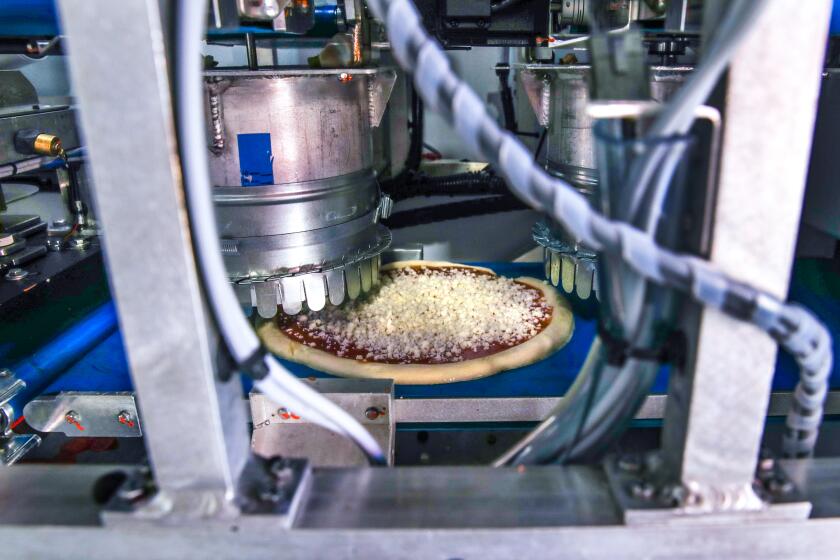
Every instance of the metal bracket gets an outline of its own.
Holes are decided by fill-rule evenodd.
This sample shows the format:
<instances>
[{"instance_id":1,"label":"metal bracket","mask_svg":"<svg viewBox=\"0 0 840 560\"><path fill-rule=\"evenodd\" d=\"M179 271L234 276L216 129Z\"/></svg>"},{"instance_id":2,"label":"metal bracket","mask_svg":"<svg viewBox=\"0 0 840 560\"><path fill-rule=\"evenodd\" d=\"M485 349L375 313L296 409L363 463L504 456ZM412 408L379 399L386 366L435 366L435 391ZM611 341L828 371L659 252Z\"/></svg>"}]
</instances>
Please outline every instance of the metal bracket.
<instances>
[{"instance_id":1,"label":"metal bracket","mask_svg":"<svg viewBox=\"0 0 840 560\"><path fill-rule=\"evenodd\" d=\"M207 116L209 120L209 125L208 129L211 137L209 144L210 151L217 155L221 154L225 148L225 134L224 125L223 104L221 94L231 85L231 81L220 77L214 77L207 82L206 90L208 98Z\"/></svg>"},{"instance_id":2,"label":"metal bracket","mask_svg":"<svg viewBox=\"0 0 840 560\"><path fill-rule=\"evenodd\" d=\"M56 395L42 396L32 400L25 406L23 411L29 425L41 432L60 432L69 437L142 437L142 432L134 395L130 393L97 393L63 392Z\"/></svg>"},{"instance_id":3,"label":"metal bracket","mask_svg":"<svg viewBox=\"0 0 840 560\"><path fill-rule=\"evenodd\" d=\"M11 429L15 414L9 403L16 395L26 387L25 381L17 378L10 369L0 369L0 430L2 434L0 438L0 465L11 466L30 450L39 445L42 439L38 436L33 434L17 435Z\"/></svg>"},{"instance_id":4,"label":"metal bracket","mask_svg":"<svg viewBox=\"0 0 840 560\"><path fill-rule=\"evenodd\" d=\"M40 445L41 439L38 435L30 434L24 435L14 435L3 439L0 443L0 463L5 466L10 466L14 464L30 450Z\"/></svg>"},{"instance_id":5,"label":"metal bracket","mask_svg":"<svg viewBox=\"0 0 840 560\"><path fill-rule=\"evenodd\" d=\"M7 369L2 369L0 372L0 407L6 404L11 400L21 391L26 387L25 381L17 378L11 370Z\"/></svg>"},{"instance_id":6,"label":"metal bracket","mask_svg":"<svg viewBox=\"0 0 840 560\"><path fill-rule=\"evenodd\" d=\"M812 506L790 480L781 481L784 474L772 464L761 463L753 485L734 487L703 487L699 485L675 483L668 478L659 451L645 455L629 455L608 458L605 463L605 470L610 488L623 516L624 524L637 526L687 523L717 523L748 518L759 520L803 520L809 517Z\"/></svg>"},{"instance_id":7,"label":"metal bracket","mask_svg":"<svg viewBox=\"0 0 840 560\"><path fill-rule=\"evenodd\" d=\"M149 469L144 467L126 472L101 514L103 522L110 527L128 527L135 528L142 523L154 525L190 524L197 522L196 511L202 523L237 531L240 525L245 523L263 530L290 529L303 509L303 505L310 492L312 477L311 467L305 459L275 457L268 459L252 456L248 460L238 481L238 491L234 502L220 502L210 494L198 491L185 496L180 502L174 502L169 495L157 487Z\"/></svg>"},{"instance_id":8,"label":"metal bracket","mask_svg":"<svg viewBox=\"0 0 840 560\"><path fill-rule=\"evenodd\" d=\"M397 79L397 74L395 70L391 69L384 69L368 77L368 94L370 125L376 129L380 124L392 92Z\"/></svg>"},{"instance_id":9,"label":"metal bracket","mask_svg":"<svg viewBox=\"0 0 840 560\"><path fill-rule=\"evenodd\" d=\"M355 445L325 429L301 418L295 411L274 403L263 394L252 392L249 397L253 424L252 447L255 454L265 457L281 456L288 457L306 457L315 467L366 465L368 461ZM303 381L309 384L349 413L367 428L386 452L389 464L393 463L395 424L393 385L391 380L308 379Z\"/></svg>"}]
</instances>

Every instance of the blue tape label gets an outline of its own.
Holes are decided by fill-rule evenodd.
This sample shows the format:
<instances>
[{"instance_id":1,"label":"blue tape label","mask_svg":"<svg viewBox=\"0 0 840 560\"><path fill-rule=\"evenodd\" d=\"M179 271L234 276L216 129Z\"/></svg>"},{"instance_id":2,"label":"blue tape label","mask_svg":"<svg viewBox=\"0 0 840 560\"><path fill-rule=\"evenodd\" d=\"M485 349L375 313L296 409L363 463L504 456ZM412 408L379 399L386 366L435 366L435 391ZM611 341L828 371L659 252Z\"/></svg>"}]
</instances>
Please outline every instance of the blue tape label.
<instances>
[{"instance_id":1,"label":"blue tape label","mask_svg":"<svg viewBox=\"0 0 840 560\"><path fill-rule=\"evenodd\" d=\"M241 185L244 187L270 185L274 184L273 167L273 157L271 149L271 137L269 133L252 133L248 134L237 134L241 180Z\"/></svg>"}]
</instances>

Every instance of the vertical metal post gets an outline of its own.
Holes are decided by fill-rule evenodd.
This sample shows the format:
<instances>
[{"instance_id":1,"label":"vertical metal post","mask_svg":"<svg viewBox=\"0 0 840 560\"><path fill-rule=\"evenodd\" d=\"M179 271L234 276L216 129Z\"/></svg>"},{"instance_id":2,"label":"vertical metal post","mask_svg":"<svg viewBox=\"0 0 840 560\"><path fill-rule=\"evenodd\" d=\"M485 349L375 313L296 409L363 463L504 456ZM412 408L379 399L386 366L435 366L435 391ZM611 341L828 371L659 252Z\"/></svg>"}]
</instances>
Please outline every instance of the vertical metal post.
<instances>
[{"instance_id":1,"label":"vertical metal post","mask_svg":"<svg viewBox=\"0 0 840 560\"><path fill-rule=\"evenodd\" d=\"M174 132L162 14L167 3L154 0L60 0L60 11L69 46L69 63L93 174L97 207L105 231L104 244L111 286L119 313L122 333L143 418L146 442L164 510L175 515L208 516L236 513L230 502L248 451L247 421L238 376L222 384L214 373L218 339L209 321L192 251Z\"/></svg>"},{"instance_id":2,"label":"vertical metal post","mask_svg":"<svg viewBox=\"0 0 840 560\"><path fill-rule=\"evenodd\" d=\"M669 0L666 10L665 29L671 31L685 31L688 23L689 0Z\"/></svg>"},{"instance_id":3,"label":"vertical metal post","mask_svg":"<svg viewBox=\"0 0 840 560\"><path fill-rule=\"evenodd\" d=\"M710 260L732 276L784 298L787 291L803 197L831 2L824 0L801 3L770 2L753 32L743 43L729 71L723 105L725 128L711 235ZM697 338L685 372L672 378L666 413L663 446L666 465L683 485L700 497L715 496L718 508L760 508L751 488L770 395L777 350L773 340L753 326L737 322L714 310L699 310L688 328Z\"/></svg>"}]
</instances>

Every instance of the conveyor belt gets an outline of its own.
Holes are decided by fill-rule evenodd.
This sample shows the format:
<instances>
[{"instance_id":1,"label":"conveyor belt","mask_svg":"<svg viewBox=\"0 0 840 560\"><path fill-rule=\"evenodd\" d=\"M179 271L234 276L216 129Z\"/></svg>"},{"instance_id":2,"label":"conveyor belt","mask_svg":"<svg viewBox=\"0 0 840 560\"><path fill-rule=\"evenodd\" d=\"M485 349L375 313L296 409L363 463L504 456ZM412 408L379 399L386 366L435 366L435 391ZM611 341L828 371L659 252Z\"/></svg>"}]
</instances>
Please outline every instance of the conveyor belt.
<instances>
[{"instance_id":1,"label":"conveyor belt","mask_svg":"<svg viewBox=\"0 0 840 560\"><path fill-rule=\"evenodd\" d=\"M595 333L594 309L591 302L585 302L583 308L575 304L576 320L575 332L569 344L548 358L536 364L477 380L436 386L397 386L396 395L400 398L489 398L520 397L555 397L563 395L572 383L584 359ZM93 351L50 388L50 392L65 390L86 391L119 391L132 390L120 334L114 334ZM813 261L798 261L794 276L790 298L816 311L835 334L840 334L840 284ZM797 370L792 360L786 355L780 355L772 390L780 392L793 390L797 376ZM541 277L542 263L478 263L506 276L526 276ZM298 364L288 363L288 367L298 376L331 377L326 374ZM667 392L667 372L662 372L654 387L654 393L661 394ZM832 389L840 389L840 366L836 365L832 379ZM835 351L840 355L837 336L835 336Z\"/></svg>"}]
</instances>

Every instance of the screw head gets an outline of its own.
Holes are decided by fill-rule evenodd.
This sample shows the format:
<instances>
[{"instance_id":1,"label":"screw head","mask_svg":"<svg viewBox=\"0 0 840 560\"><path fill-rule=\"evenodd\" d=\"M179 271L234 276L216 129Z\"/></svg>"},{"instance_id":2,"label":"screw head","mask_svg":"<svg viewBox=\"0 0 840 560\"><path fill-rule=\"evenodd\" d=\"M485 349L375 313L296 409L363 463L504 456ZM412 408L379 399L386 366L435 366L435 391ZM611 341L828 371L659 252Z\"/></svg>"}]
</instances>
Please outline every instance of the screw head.
<instances>
[{"instance_id":1,"label":"screw head","mask_svg":"<svg viewBox=\"0 0 840 560\"><path fill-rule=\"evenodd\" d=\"M56 227L63 227L68 225L68 223L67 219L63 218L59 218L52 221L52 225Z\"/></svg>"},{"instance_id":2,"label":"screw head","mask_svg":"<svg viewBox=\"0 0 840 560\"><path fill-rule=\"evenodd\" d=\"M71 410L66 413L65 417L65 421L69 423L73 423L78 422L80 417L78 413L73 410Z\"/></svg>"},{"instance_id":3,"label":"screw head","mask_svg":"<svg viewBox=\"0 0 840 560\"><path fill-rule=\"evenodd\" d=\"M370 407L365 410L365 417L369 420L375 420L382 415L381 411L375 407Z\"/></svg>"},{"instance_id":4,"label":"screw head","mask_svg":"<svg viewBox=\"0 0 840 560\"><path fill-rule=\"evenodd\" d=\"M17 281L21 280L25 278L29 275L29 272L21 268L12 268L6 273L5 278L12 281Z\"/></svg>"},{"instance_id":5,"label":"screw head","mask_svg":"<svg viewBox=\"0 0 840 560\"><path fill-rule=\"evenodd\" d=\"M70 240L70 245L73 249L80 250L84 250L88 248L90 244L90 240L86 238L80 237L76 237Z\"/></svg>"},{"instance_id":6,"label":"screw head","mask_svg":"<svg viewBox=\"0 0 840 560\"><path fill-rule=\"evenodd\" d=\"M57 237L47 238L46 245L48 250L57 252L63 250L64 246L64 239Z\"/></svg>"}]
</instances>

